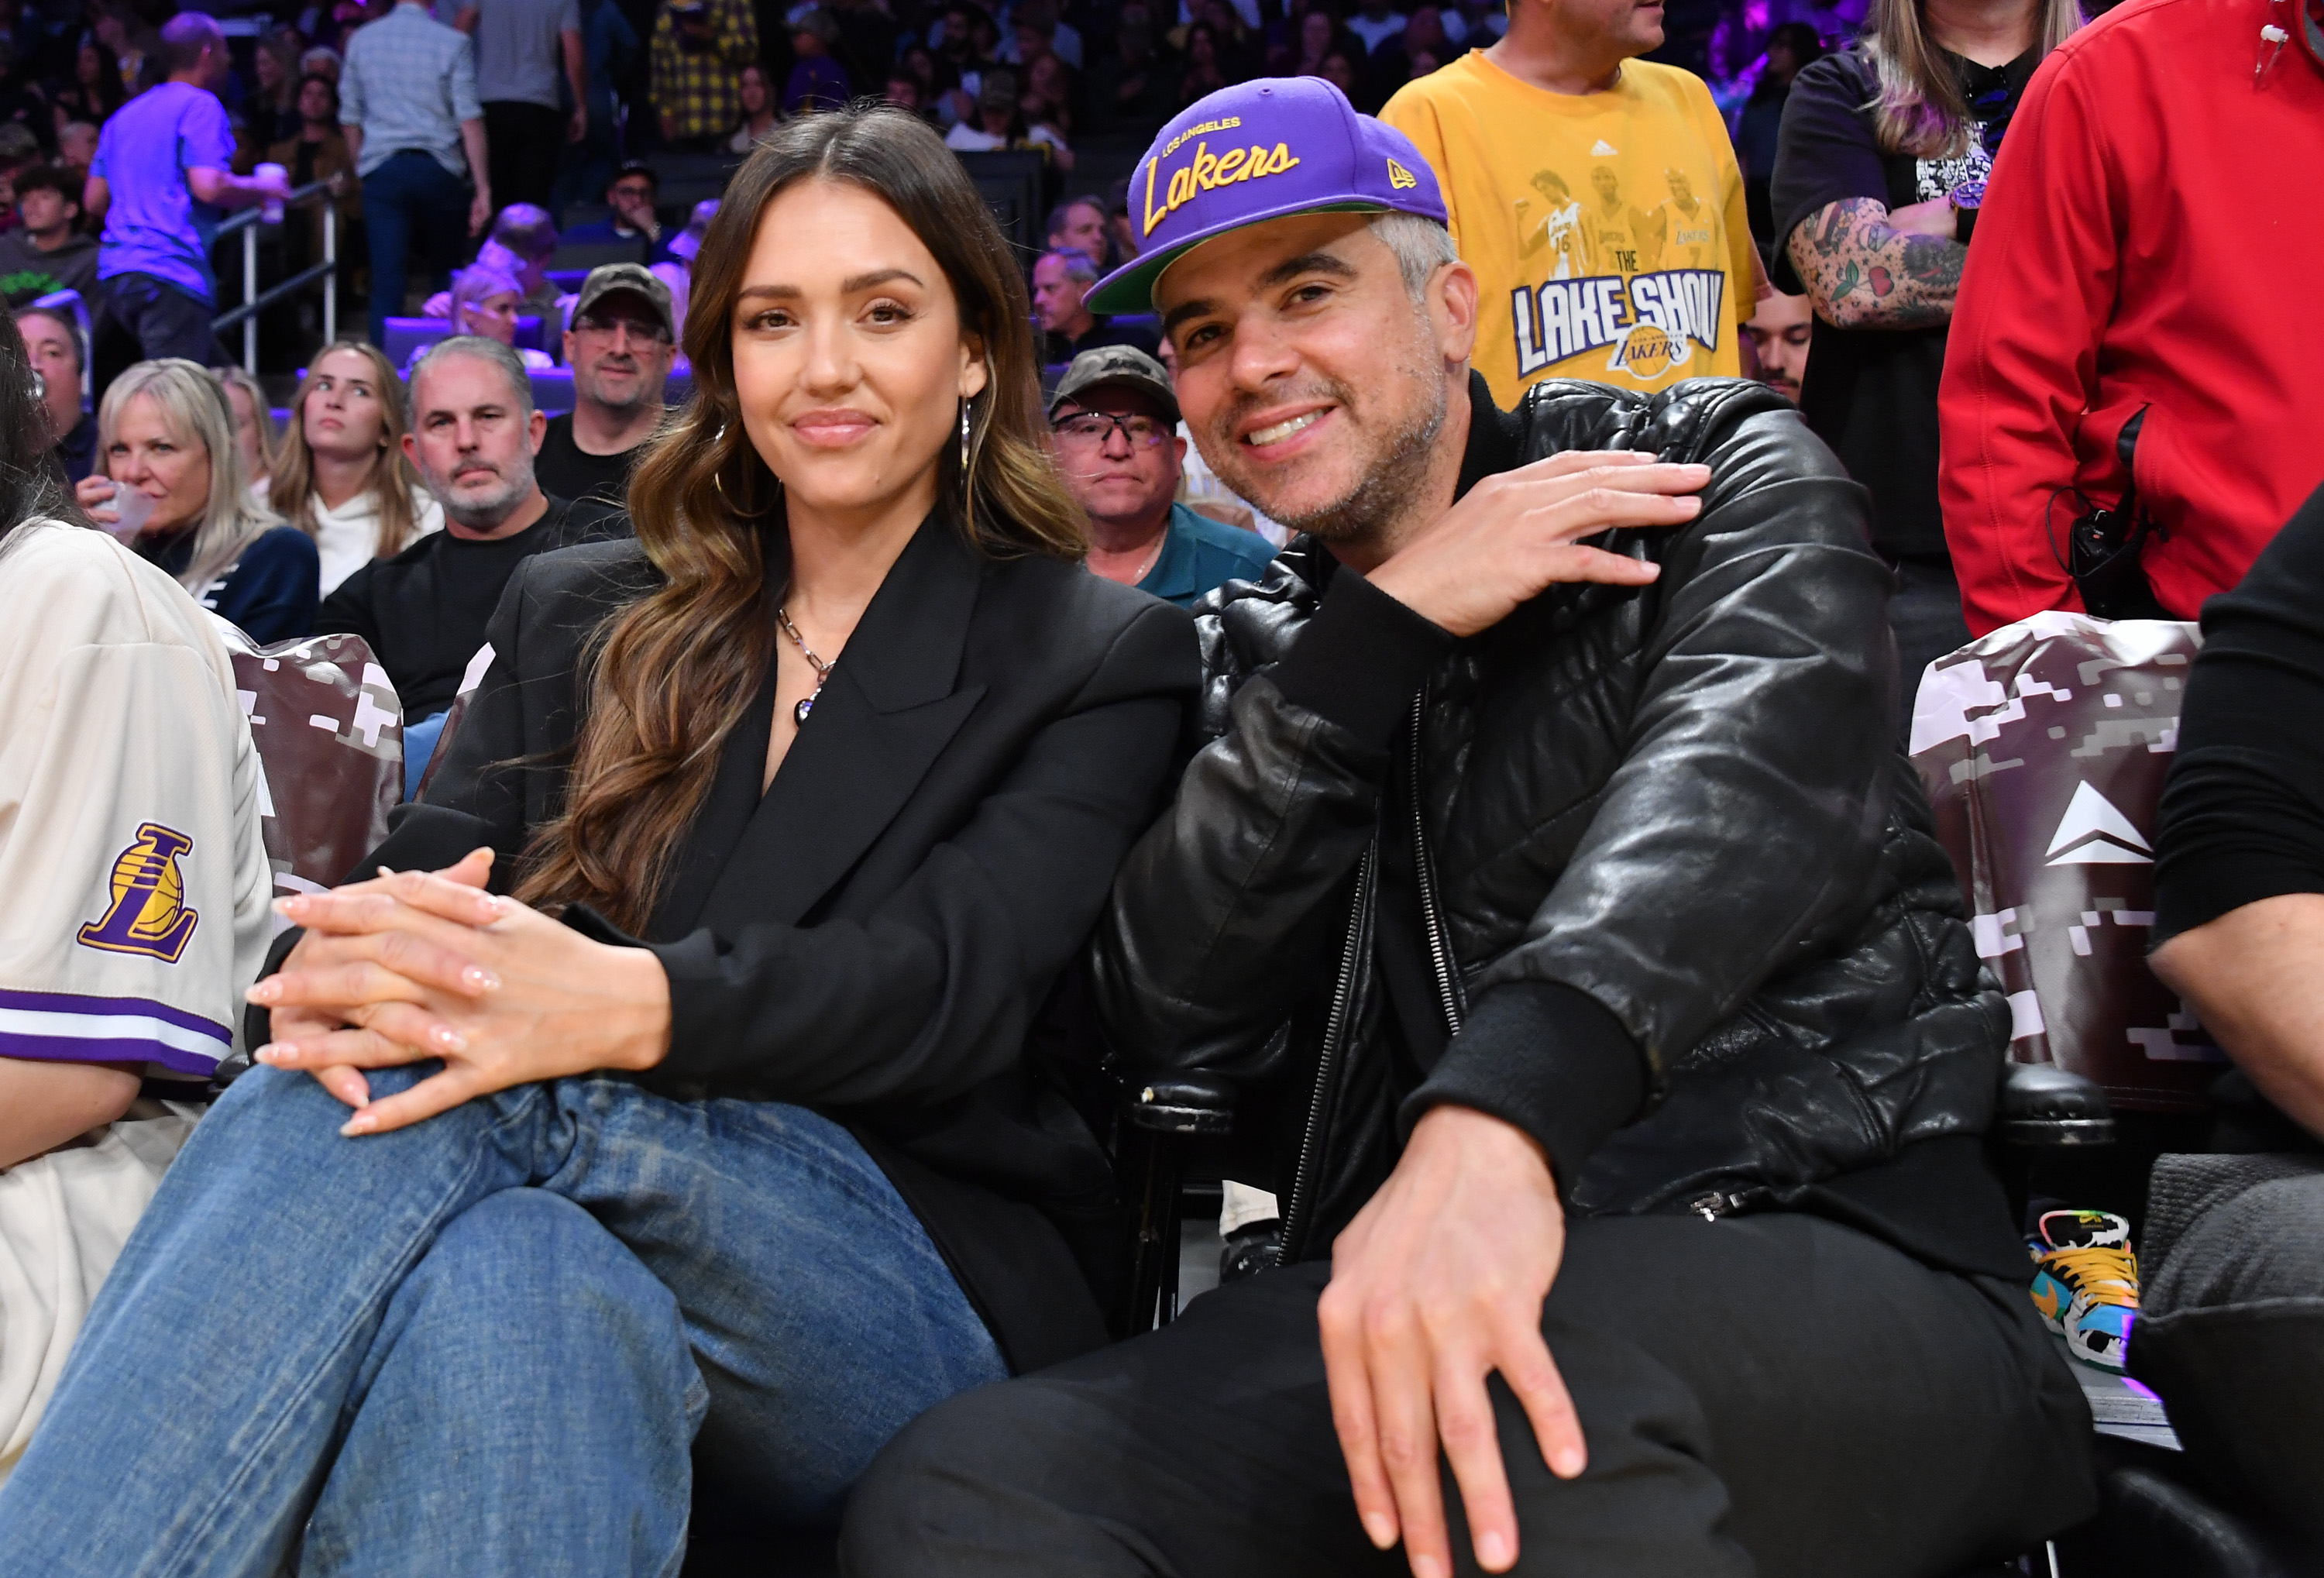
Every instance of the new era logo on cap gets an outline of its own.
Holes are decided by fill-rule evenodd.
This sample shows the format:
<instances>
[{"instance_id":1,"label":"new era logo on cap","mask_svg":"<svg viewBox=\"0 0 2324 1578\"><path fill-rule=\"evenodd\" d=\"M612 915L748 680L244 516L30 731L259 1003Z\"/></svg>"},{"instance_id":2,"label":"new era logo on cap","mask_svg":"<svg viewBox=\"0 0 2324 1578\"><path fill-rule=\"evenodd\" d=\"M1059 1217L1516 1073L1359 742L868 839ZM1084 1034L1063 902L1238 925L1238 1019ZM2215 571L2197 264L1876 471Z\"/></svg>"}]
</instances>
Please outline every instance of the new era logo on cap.
<instances>
[{"instance_id":1,"label":"new era logo on cap","mask_svg":"<svg viewBox=\"0 0 2324 1578\"><path fill-rule=\"evenodd\" d=\"M1434 172L1407 138L1374 118L1359 115L1337 88L1318 78L1286 78L1243 82L1204 97L1164 128L1131 178L1131 197L1143 243L1141 256L1096 284L1087 300L1093 312L1131 313L1149 310L1154 281L1188 249L1239 227L1304 212L1330 210L1409 212L1444 224L1447 213Z\"/></svg>"}]
</instances>

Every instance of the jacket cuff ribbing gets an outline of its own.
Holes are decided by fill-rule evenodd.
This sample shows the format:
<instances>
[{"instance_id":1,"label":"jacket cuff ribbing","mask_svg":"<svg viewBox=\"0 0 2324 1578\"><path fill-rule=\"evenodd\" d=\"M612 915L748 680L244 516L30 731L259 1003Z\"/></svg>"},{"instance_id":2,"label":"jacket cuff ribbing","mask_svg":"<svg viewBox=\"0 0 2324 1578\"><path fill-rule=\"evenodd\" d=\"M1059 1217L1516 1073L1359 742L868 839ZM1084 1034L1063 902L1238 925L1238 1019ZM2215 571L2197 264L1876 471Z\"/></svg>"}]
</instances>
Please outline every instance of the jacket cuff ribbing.
<instances>
[{"instance_id":1,"label":"jacket cuff ribbing","mask_svg":"<svg viewBox=\"0 0 2324 1578\"><path fill-rule=\"evenodd\" d=\"M1359 736L1367 743L1384 749L1407 715L1413 697L1437 662L1452 648L1455 637L1353 572L1343 569L1334 576L1319 610L1268 675L1284 698Z\"/></svg>"},{"instance_id":2,"label":"jacket cuff ribbing","mask_svg":"<svg viewBox=\"0 0 2324 1578\"><path fill-rule=\"evenodd\" d=\"M1478 998L1466 1022L1422 1085L1402 1104L1398 1126L1406 1139L1421 1116L1436 1106L1451 1104L1471 1108L1516 1125L1544 1147L1563 1195L1568 1195L1590 1157L1610 1135L1637 1115L1646 1095L1645 1070L1638 1047L1620 1021L1593 997L1563 983L1515 982L1496 986Z\"/></svg>"}]
</instances>

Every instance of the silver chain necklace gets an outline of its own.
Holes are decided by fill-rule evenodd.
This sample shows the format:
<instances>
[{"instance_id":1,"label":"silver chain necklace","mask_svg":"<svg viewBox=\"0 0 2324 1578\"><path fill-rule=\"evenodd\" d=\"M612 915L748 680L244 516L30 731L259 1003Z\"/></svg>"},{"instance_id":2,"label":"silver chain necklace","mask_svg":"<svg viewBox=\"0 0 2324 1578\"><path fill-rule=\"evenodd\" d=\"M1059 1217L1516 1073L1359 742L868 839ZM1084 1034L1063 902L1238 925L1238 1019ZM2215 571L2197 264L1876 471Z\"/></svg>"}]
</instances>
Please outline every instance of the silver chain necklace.
<instances>
[{"instance_id":1,"label":"silver chain necklace","mask_svg":"<svg viewBox=\"0 0 2324 1578\"><path fill-rule=\"evenodd\" d=\"M776 613L779 627L797 648L816 673L816 682L809 697L798 702L794 708L795 724L803 725L834 670L836 660L828 662L821 659L806 642L798 629L789 619L784 607L779 604Z\"/></svg>"}]
</instances>

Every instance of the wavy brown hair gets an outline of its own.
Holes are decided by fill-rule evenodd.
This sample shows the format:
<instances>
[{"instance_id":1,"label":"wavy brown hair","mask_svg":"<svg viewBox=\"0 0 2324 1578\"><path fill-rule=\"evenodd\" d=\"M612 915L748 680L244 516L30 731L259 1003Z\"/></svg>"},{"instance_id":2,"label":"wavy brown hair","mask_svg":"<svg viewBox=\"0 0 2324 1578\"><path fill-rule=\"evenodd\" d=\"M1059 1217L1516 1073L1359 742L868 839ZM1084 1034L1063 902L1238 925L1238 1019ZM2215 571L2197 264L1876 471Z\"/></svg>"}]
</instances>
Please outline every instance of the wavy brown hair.
<instances>
[{"instance_id":1,"label":"wavy brown hair","mask_svg":"<svg viewBox=\"0 0 2324 1578\"><path fill-rule=\"evenodd\" d=\"M1042 411L1028 299L1018 260L965 170L926 124L900 110L863 102L786 123L761 142L731 182L694 265L684 343L695 376L692 399L637 467L629 491L637 537L665 585L611 617L597 635L586 678L588 710L575 747L564 811L535 832L516 893L537 905L586 902L632 934L645 927L672 857L706 793L724 744L756 697L772 651L772 614L764 591L768 552L784 552L781 484L745 436L735 387L732 346L735 309L762 212L781 192L807 179L853 184L887 202L936 258L956 298L964 337L986 360L987 388L968 405L972 438L965 468L950 438L928 461L941 469L940 507L982 553L1080 558L1086 551L1086 519L1055 469Z\"/></svg>"},{"instance_id":2,"label":"wavy brown hair","mask_svg":"<svg viewBox=\"0 0 2324 1578\"><path fill-rule=\"evenodd\" d=\"M311 538L318 533L313 484L313 457L304 432L304 411L323 357L340 352L356 353L365 360L382 411L382 448L373 463L365 488L376 495L377 521L373 558L392 558L412 541L418 530L420 477L401 448L407 427L402 381L383 352L364 341L341 338L315 355L291 403L291 420L277 443L268 494L274 511Z\"/></svg>"},{"instance_id":3,"label":"wavy brown hair","mask_svg":"<svg viewBox=\"0 0 2324 1578\"><path fill-rule=\"evenodd\" d=\"M1928 158L1953 157L1966 152L1970 114L1952 69L1927 26L1924 0L1874 0L1863 43L1877 74L1879 92L1873 103L1877 140L1884 152ZM2034 46L2043 60L2084 23L2079 0L2036 0Z\"/></svg>"}]
</instances>

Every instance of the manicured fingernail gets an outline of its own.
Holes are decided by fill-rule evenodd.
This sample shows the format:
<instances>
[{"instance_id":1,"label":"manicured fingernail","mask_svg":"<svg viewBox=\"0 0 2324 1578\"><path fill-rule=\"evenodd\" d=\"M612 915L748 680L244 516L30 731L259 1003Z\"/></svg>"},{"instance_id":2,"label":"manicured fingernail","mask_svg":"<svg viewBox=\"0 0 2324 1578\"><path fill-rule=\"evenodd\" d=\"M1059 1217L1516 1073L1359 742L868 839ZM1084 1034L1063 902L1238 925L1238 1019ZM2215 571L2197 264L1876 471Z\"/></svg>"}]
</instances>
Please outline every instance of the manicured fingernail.
<instances>
[{"instance_id":1,"label":"manicured fingernail","mask_svg":"<svg viewBox=\"0 0 2324 1578\"><path fill-rule=\"evenodd\" d=\"M1479 1537L1476 1547L1480 1564L1489 1569L1503 1569L1509 1564L1512 1558L1507 1540L1499 1532L1486 1532Z\"/></svg>"},{"instance_id":2,"label":"manicured fingernail","mask_svg":"<svg viewBox=\"0 0 2324 1578\"><path fill-rule=\"evenodd\" d=\"M1385 1550L1392 1547L1396 1541L1396 1528L1393 1521L1383 1514L1372 1513L1364 1516L1362 1521L1368 1536L1376 1548Z\"/></svg>"},{"instance_id":3,"label":"manicured fingernail","mask_svg":"<svg viewBox=\"0 0 2324 1578\"><path fill-rule=\"evenodd\" d=\"M256 1049L253 1054L254 1061L274 1066L287 1060L287 1049L276 1044L268 1043Z\"/></svg>"},{"instance_id":4,"label":"manicured fingernail","mask_svg":"<svg viewBox=\"0 0 2324 1578\"><path fill-rule=\"evenodd\" d=\"M498 990L502 983L499 977L488 970L476 966L469 966L462 972L462 982L472 990L478 992L490 992Z\"/></svg>"},{"instance_id":5,"label":"manicured fingernail","mask_svg":"<svg viewBox=\"0 0 2324 1578\"><path fill-rule=\"evenodd\" d=\"M281 986L273 978L254 983L246 992L246 1001L255 1004L266 1005L275 1002L281 997Z\"/></svg>"},{"instance_id":6,"label":"manicured fingernail","mask_svg":"<svg viewBox=\"0 0 2324 1578\"><path fill-rule=\"evenodd\" d=\"M392 869L383 864L376 868L377 875L382 878L392 878L395 873Z\"/></svg>"},{"instance_id":7,"label":"manicured fingernail","mask_svg":"<svg viewBox=\"0 0 2324 1578\"><path fill-rule=\"evenodd\" d=\"M377 1118L367 1112L359 1112L346 1122L338 1131L344 1137L357 1137L374 1132L377 1127Z\"/></svg>"},{"instance_id":8,"label":"manicured fingernail","mask_svg":"<svg viewBox=\"0 0 2324 1578\"><path fill-rule=\"evenodd\" d=\"M438 1026L431 1032L431 1038L436 1044L447 1050L456 1052L465 1051L467 1045L463 1036L453 1028Z\"/></svg>"},{"instance_id":9,"label":"manicured fingernail","mask_svg":"<svg viewBox=\"0 0 2324 1578\"><path fill-rule=\"evenodd\" d=\"M1585 1468L1585 1456L1579 1451L1566 1447L1553 1454L1549 1463L1553 1472L1561 1478L1571 1479L1578 1477Z\"/></svg>"},{"instance_id":10,"label":"manicured fingernail","mask_svg":"<svg viewBox=\"0 0 2324 1578\"><path fill-rule=\"evenodd\" d=\"M292 895L273 900L273 908L277 913L294 918L306 912L308 902L306 895Z\"/></svg>"},{"instance_id":11,"label":"manicured fingernail","mask_svg":"<svg viewBox=\"0 0 2324 1578\"><path fill-rule=\"evenodd\" d=\"M1415 1578L1450 1578L1449 1566L1439 1558L1433 1555L1415 1555L1410 1564Z\"/></svg>"}]
</instances>

